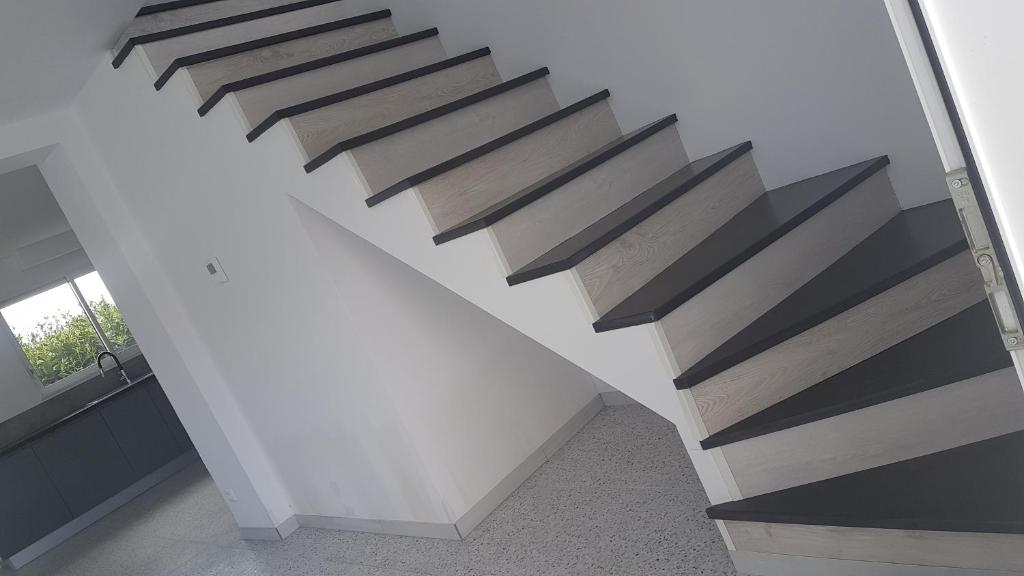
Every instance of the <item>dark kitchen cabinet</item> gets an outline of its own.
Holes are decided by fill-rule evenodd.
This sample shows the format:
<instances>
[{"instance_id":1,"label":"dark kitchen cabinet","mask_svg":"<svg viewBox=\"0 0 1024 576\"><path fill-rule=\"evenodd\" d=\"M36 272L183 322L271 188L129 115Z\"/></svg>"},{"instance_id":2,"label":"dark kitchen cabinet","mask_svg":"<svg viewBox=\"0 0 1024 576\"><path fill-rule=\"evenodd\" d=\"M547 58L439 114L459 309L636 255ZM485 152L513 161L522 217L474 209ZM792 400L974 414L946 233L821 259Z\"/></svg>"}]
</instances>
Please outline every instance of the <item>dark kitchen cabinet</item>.
<instances>
[{"instance_id":1,"label":"dark kitchen cabinet","mask_svg":"<svg viewBox=\"0 0 1024 576\"><path fill-rule=\"evenodd\" d=\"M186 451L192 448L192 443L185 429L158 381L154 378L147 382L143 385L149 394L155 406L177 442L182 452Z\"/></svg>"},{"instance_id":2,"label":"dark kitchen cabinet","mask_svg":"<svg viewBox=\"0 0 1024 576\"><path fill-rule=\"evenodd\" d=\"M5 447L0 454L0 558L9 558L172 462L193 448L189 438L155 377L151 377L130 387L113 391L20 438L5 437Z\"/></svg>"},{"instance_id":3,"label":"dark kitchen cabinet","mask_svg":"<svg viewBox=\"0 0 1024 576\"><path fill-rule=\"evenodd\" d=\"M7 558L72 520L72 515L30 447L24 447L0 457L0 534L0 557Z\"/></svg>"},{"instance_id":4,"label":"dark kitchen cabinet","mask_svg":"<svg viewBox=\"0 0 1024 576\"><path fill-rule=\"evenodd\" d=\"M169 462L182 453L179 442L175 439L146 389L142 386L136 386L103 405L100 411L114 438L126 457L134 472L133 480L137 480L155 471Z\"/></svg>"},{"instance_id":5,"label":"dark kitchen cabinet","mask_svg":"<svg viewBox=\"0 0 1024 576\"><path fill-rule=\"evenodd\" d=\"M34 442L32 446L43 467L74 516L81 515L129 486L138 478L113 436L99 411L92 411L74 419Z\"/></svg>"}]
</instances>

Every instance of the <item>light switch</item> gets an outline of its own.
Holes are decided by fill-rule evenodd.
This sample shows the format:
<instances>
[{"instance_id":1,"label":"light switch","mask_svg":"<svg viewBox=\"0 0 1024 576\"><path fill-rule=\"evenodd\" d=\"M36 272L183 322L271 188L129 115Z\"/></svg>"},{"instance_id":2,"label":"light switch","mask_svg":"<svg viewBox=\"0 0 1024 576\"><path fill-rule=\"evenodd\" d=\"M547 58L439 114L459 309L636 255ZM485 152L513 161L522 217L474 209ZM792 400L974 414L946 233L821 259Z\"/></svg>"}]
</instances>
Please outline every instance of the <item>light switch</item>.
<instances>
[{"instance_id":1,"label":"light switch","mask_svg":"<svg viewBox=\"0 0 1024 576\"><path fill-rule=\"evenodd\" d=\"M214 257L207 262L206 267L206 271L213 280L219 283L227 283L229 280L218 258Z\"/></svg>"}]
</instances>

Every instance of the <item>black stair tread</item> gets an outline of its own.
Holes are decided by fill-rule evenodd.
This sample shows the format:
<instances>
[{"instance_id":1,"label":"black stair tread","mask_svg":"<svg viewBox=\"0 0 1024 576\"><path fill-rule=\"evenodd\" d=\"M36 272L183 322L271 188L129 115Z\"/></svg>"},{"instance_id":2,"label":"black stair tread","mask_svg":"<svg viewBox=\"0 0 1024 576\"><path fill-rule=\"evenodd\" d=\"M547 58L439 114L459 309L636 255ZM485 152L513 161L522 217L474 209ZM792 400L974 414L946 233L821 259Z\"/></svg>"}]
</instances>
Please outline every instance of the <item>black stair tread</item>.
<instances>
[{"instance_id":1,"label":"black stair tread","mask_svg":"<svg viewBox=\"0 0 1024 576\"><path fill-rule=\"evenodd\" d=\"M489 226L550 193L569 182L593 169L675 123L678 117L670 115L640 128L626 135L618 137L591 153L518 192L434 236L433 241L439 245Z\"/></svg>"},{"instance_id":2,"label":"black stair tread","mask_svg":"<svg viewBox=\"0 0 1024 576\"><path fill-rule=\"evenodd\" d=\"M382 10L357 16L336 20L248 41L192 54L176 58L153 84L157 90L161 89L180 68L193 65L298 39L377 20L389 18L391 14L391 10Z\"/></svg>"},{"instance_id":3,"label":"black stair tread","mask_svg":"<svg viewBox=\"0 0 1024 576\"><path fill-rule=\"evenodd\" d=\"M523 138L572 115L610 97L608 89L602 91L561 109L466 152L406 178L399 182L367 198L366 203L371 207L408 189L461 166Z\"/></svg>"},{"instance_id":4,"label":"black stair tread","mask_svg":"<svg viewBox=\"0 0 1024 576\"><path fill-rule=\"evenodd\" d=\"M307 173L325 164L336 156L344 152L441 117L477 103L494 97L545 77L549 74L549 70L545 67L501 83L427 111L340 142L311 160L303 167Z\"/></svg>"},{"instance_id":5,"label":"black stair tread","mask_svg":"<svg viewBox=\"0 0 1024 576\"><path fill-rule=\"evenodd\" d=\"M657 321L772 243L805 221L888 164L888 158L882 156L769 191L753 202L725 224L594 323L594 329L599 332Z\"/></svg>"},{"instance_id":6,"label":"black stair tread","mask_svg":"<svg viewBox=\"0 0 1024 576\"><path fill-rule=\"evenodd\" d=\"M225 17L131 37L126 42L113 59L112 64L114 68L119 68L135 46L203 31L259 19L339 1L342 0L300 0L295 2ZM145 8L139 12L139 16L161 11L154 8L144 13ZM206 2L182 2L182 5L175 7L182 7Z\"/></svg>"},{"instance_id":7,"label":"black stair tread","mask_svg":"<svg viewBox=\"0 0 1024 576\"><path fill-rule=\"evenodd\" d=\"M432 37L437 36L439 32L437 28L431 28L426 30L393 38L380 42L340 52L323 57L238 80L226 83L218 88L198 109L199 115L203 116L228 94L272 82L318 69L420 41Z\"/></svg>"},{"instance_id":8,"label":"black stair tread","mask_svg":"<svg viewBox=\"0 0 1024 576\"><path fill-rule=\"evenodd\" d=\"M1019 493L1024 480L1024 432L1017 432L960 447L814 483L711 507L707 512L710 518L720 520L889 529L1022 534L1024 530L1024 500Z\"/></svg>"},{"instance_id":9,"label":"black stair tread","mask_svg":"<svg viewBox=\"0 0 1024 576\"><path fill-rule=\"evenodd\" d=\"M576 235L560 244L506 278L510 286L572 268L627 231L697 186L750 150L752 146L749 141L692 162L599 220Z\"/></svg>"},{"instance_id":10,"label":"black stair tread","mask_svg":"<svg viewBox=\"0 0 1024 576\"><path fill-rule=\"evenodd\" d=\"M1004 348L988 301L983 301L862 362L713 435L701 442L703 448L708 449L798 426L943 386L1013 366L1012 359Z\"/></svg>"},{"instance_id":11,"label":"black stair tread","mask_svg":"<svg viewBox=\"0 0 1024 576\"><path fill-rule=\"evenodd\" d=\"M814 278L675 379L678 389L690 387L883 292L966 249L967 244L951 199L903 211Z\"/></svg>"},{"instance_id":12,"label":"black stair tread","mask_svg":"<svg viewBox=\"0 0 1024 576\"><path fill-rule=\"evenodd\" d=\"M136 17L144 16L167 11L199 5L221 1L223 0L172 0L168 1L144 6L138 10Z\"/></svg>"},{"instance_id":13,"label":"black stair tread","mask_svg":"<svg viewBox=\"0 0 1024 576\"><path fill-rule=\"evenodd\" d=\"M319 108L335 104L439 72L490 55L490 49L485 47L400 73L386 78L296 104L276 111L252 129L246 136L250 142L268 130L280 120L310 112Z\"/></svg>"}]
</instances>

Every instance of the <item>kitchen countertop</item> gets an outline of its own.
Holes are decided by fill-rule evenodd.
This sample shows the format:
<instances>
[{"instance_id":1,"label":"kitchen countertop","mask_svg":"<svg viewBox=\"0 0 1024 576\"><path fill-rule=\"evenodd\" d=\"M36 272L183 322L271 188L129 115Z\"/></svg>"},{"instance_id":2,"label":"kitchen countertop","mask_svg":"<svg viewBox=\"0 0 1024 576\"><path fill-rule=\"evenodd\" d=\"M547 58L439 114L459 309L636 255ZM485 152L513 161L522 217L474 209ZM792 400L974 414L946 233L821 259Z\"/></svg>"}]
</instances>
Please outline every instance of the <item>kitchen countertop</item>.
<instances>
[{"instance_id":1,"label":"kitchen countertop","mask_svg":"<svg viewBox=\"0 0 1024 576\"><path fill-rule=\"evenodd\" d=\"M154 377L145 359L141 355L124 362L126 370L129 374L142 374L141 377L134 378L130 384L124 384L116 372L110 372L105 376L97 376L46 400L20 414L0 423L0 456L10 453L68 422L77 418L138 385L147 381Z\"/></svg>"}]
</instances>

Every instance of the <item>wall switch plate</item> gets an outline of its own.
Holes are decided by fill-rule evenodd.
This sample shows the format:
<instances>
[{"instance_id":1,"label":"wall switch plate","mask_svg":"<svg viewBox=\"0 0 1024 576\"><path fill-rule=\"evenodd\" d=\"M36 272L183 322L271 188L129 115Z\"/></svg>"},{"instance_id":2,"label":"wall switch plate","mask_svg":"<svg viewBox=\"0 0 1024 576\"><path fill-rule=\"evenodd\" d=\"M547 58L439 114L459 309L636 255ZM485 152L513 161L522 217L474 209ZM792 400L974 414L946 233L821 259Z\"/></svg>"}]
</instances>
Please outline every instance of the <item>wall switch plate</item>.
<instances>
[{"instance_id":1,"label":"wall switch plate","mask_svg":"<svg viewBox=\"0 0 1024 576\"><path fill-rule=\"evenodd\" d=\"M218 258L214 257L209 260L206 264L206 271L213 280L219 283L227 283L229 280Z\"/></svg>"}]
</instances>

